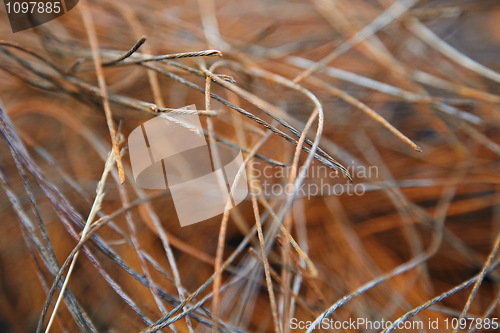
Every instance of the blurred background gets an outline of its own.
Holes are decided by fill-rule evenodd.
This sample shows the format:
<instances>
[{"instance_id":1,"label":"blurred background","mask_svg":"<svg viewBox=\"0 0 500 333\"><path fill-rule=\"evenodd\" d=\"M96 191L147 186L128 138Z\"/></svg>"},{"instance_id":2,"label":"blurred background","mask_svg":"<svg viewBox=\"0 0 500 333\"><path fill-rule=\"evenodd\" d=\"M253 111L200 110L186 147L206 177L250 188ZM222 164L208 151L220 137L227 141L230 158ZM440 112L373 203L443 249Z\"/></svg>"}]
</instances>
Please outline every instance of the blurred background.
<instances>
[{"instance_id":1,"label":"blurred background","mask_svg":"<svg viewBox=\"0 0 500 333\"><path fill-rule=\"evenodd\" d=\"M276 1L98 1L80 0L76 7L56 20L12 34L5 7L0 6L0 183L0 332L45 331L61 288L49 294L58 271L77 244L93 206L102 228L95 230L77 260L50 332L138 332L146 329L179 332L304 332L315 321L342 322L351 320L423 322L423 327L406 326L408 332L452 332L460 318L468 319L466 331L474 331L471 320L481 318L477 331L493 333L500 293L497 252L500 229L500 132L500 6L497 1L312 0ZM131 131L153 117L192 104L199 110L215 110L200 115L206 134L242 150L249 162L246 178L256 180L254 203L251 195L226 215L181 228L169 191L141 189L135 185L126 140ZM121 186L116 163L112 163L110 176L99 186L107 157L112 148L111 131L121 152L125 181ZM342 329L320 325L315 331L378 332L391 327L350 327ZM301 187L296 196L286 195L287 183ZM151 58L188 52L188 57ZM297 175L295 166L309 168L306 175ZM210 279L226 259L225 271ZM206 50L221 51L207 56L195 52ZM204 94L207 87L213 95L208 104ZM184 311L177 306L188 298ZM316 158L308 159L311 146ZM95 198L99 187L105 195Z\"/></svg>"}]
</instances>

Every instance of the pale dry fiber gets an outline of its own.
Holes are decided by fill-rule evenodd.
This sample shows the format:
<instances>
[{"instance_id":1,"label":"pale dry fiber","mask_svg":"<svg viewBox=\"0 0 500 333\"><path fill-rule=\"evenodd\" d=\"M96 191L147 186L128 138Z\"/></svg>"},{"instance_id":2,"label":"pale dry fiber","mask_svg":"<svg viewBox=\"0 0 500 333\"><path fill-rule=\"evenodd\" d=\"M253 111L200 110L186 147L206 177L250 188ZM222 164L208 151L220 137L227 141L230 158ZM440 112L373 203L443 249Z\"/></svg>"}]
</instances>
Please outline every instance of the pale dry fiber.
<instances>
[{"instance_id":1,"label":"pale dry fiber","mask_svg":"<svg viewBox=\"0 0 500 333\"><path fill-rule=\"evenodd\" d=\"M394 325L368 331L363 325L342 332L393 331L398 323L423 322L424 328L404 331L429 332L428 322L438 320L440 331L455 331L445 320L468 318L499 318L498 301L500 296L497 252L500 240L499 111L500 43L498 25L500 6L494 1L334 0L254 1L85 1L63 17L36 28L12 35L7 24L0 24L0 181L5 195L0 195L0 332L155 332L251 332L330 331L319 323L362 319L395 321ZM169 191L144 190L134 185L125 137L140 124L157 115L172 122L176 113L201 115L205 124L204 134L211 148L215 141L243 150L248 181L252 184L248 199L223 215L181 229ZM310 326L295 330L292 323L309 321ZM64 282L67 286L64 298L59 295ZM0 23L8 18L2 6ZM196 110L181 109L195 103Z\"/></svg>"}]
</instances>

